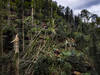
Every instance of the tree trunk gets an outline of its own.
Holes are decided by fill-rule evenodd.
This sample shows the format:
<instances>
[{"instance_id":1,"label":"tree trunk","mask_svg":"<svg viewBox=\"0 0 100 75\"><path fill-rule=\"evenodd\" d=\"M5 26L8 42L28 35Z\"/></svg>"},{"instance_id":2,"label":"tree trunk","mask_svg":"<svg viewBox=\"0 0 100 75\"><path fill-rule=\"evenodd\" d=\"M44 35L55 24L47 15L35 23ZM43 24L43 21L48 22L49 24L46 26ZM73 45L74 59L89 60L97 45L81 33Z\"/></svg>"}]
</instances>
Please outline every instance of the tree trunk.
<instances>
[{"instance_id":1,"label":"tree trunk","mask_svg":"<svg viewBox=\"0 0 100 75\"><path fill-rule=\"evenodd\" d=\"M4 57L3 56L3 34L1 29L0 36L0 49L1 47L0 56ZM4 66L2 64L2 75L3 75L4 71Z\"/></svg>"},{"instance_id":2,"label":"tree trunk","mask_svg":"<svg viewBox=\"0 0 100 75\"><path fill-rule=\"evenodd\" d=\"M24 36L25 38L24 29L25 29L24 26L24 0L23 1L23 11L22 22L23 24L22 29L23 41L23 52L25 48L25 43Z\"/></svg>"},{"instance_id":3,"label":"tree trunk","mask_svg":"<svg viewBox=\"0 0 100 75\"><path fill-rule=\"evenodd\" d=\"M25 42L24 38L25 36L24 31L25 27L24 29L24 22L23 25L22 29L23 39L23 52L25 48ZM23 13L23 20L21 21L24 21L24 10Z\"/></svg>"},{"instance_id":4,"label":"tree trunk","mask_svg":"<svg viewBox=\"0 0 100 75\"><path fill-rule=\"evenodd\" d=\"M14 43L15 56L15 75L19 75L19 40L18 33L13 41Z\"/></svg>"},{"instance_id":5,"label":"tree trunk","mask_svg":"<svg viewBox=\"0 0 100 75\"><path fill-rule=\"evenodd\" d=\"M32 26L34 26L34 20L33 22L34 19L34 0L32 0L32 2L33 4L31 4L32 8L31 17L32 15ZM30 39L32 42L32 31L31 33Z\"/></svg>"},{"instance_id":6,"label":"tree trunk","mask_svg":"<svg viewBox=\"0 0 100 75\"><path fill-rule=\"evenodd\" d=\"M32 25L33 27L33 22L34 16L33 18L34 14L34 8L32 6L32 13L31 11L32 15Z\"/></svg>"},{"instance_id":7,"label":"tree trunk","mask_svg":"<svg viewBox=\"0 0 100 75\"><path fill-rule=\"evenodd\" d=\"M10 25L10 18L11 14L10 7L10 0L9 0L8 5L8 25Z\"/></svg>"}]
</instances>

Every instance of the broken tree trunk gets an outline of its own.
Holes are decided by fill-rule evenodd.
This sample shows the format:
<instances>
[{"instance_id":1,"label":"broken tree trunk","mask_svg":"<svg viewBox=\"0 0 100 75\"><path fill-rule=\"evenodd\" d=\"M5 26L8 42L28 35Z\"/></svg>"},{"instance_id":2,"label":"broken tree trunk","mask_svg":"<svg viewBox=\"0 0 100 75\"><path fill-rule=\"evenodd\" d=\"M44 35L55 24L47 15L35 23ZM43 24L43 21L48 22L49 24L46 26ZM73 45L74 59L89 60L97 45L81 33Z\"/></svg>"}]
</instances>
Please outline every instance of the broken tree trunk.
<instances>
[{"instance_id":1,"label":"broken tree trunk","mask_svg":"<svg viewBox=\"0 0 100 75\"><path fill-rule=\"evenodd\" d=\"M15 56L15 75L19 75L19 38L17 33L16 36L14 40L12 41L14 44Z\"/></svg>"}]
</instances>

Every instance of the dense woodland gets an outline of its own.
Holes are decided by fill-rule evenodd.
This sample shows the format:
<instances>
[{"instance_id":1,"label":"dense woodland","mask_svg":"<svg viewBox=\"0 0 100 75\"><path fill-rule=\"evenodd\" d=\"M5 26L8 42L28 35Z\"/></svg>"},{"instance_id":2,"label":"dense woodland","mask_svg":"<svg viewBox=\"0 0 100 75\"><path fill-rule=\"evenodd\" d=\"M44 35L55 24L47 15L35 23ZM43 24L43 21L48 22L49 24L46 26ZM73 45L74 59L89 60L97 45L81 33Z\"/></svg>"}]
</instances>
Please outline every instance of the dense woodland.
<instances>
[{"instance_id":1,"label":"dense woodland","mask_svg":"<svg viewBox=\"0 0 100 75\"><path fill-rule=\"evenodd\" d=\"M58 6L56 2L51 0L0 0L0 75L100 75L100 58L99 60L100 54L100 17L97 15L92 13L85 9L82 10L77 16L73 14L73 10L68 7L64 7L60 5ZM17 39L19 43L16 44L16 40L15 36L20 39ZM17 48L20 51L16 51Z\"/></svg>"}]
</instances>

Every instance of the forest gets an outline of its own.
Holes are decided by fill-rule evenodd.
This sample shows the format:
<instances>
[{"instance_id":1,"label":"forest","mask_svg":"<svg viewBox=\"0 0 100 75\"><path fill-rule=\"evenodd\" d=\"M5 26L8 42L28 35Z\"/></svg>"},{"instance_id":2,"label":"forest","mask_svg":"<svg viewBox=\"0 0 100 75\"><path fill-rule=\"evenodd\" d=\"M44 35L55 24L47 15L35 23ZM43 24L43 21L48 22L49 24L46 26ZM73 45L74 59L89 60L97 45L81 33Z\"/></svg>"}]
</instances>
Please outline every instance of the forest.
<instances>
[{"instance_id":1,"label":"forest","mask_svg":"<svg viewBox=\"0 0 100 75\"><path fill-rule=\"evenodd\" d=\"M92 13L86 9L81 10L81 11L78 15L74 15L73 12L74 12L69 6L65 7L61 5L58 5L56 1L48 0L0 0L0 75L100 75L100 24L100 17L96 14Z\"/></svg>"}]
</instances>

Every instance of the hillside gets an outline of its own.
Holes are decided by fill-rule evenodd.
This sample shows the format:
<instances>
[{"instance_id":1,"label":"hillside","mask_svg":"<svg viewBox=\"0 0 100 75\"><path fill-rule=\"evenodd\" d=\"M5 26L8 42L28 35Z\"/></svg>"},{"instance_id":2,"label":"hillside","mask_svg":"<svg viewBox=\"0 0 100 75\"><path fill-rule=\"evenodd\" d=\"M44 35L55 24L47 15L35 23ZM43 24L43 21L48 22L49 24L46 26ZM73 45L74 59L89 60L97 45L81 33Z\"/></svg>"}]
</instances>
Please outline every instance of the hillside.
<instances>
[{"instance_id":1,"label":"hillside","mask_svg":"<svg viewBox=\"0 0 100 75\"><path fill-rule=\"evenodd\" d=\"M69 8L71 7L66 7L59 5L58 7L57 2L50 0L3 0L1 1L0 2L0 75L100 75L100 59L99 61L100 53L100 26L99 28L100 22L100 17L97 15L92 13L85 9L83 9L79 15L73 15L73 10Z\"/></svg>"}]
</instances>

